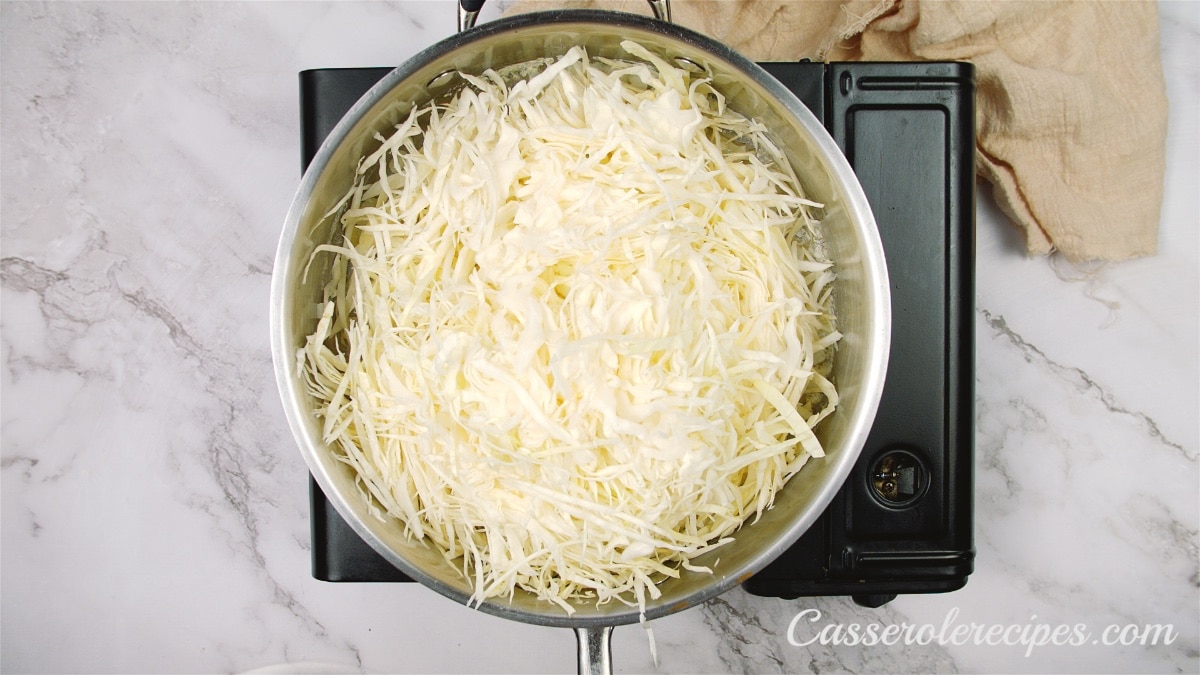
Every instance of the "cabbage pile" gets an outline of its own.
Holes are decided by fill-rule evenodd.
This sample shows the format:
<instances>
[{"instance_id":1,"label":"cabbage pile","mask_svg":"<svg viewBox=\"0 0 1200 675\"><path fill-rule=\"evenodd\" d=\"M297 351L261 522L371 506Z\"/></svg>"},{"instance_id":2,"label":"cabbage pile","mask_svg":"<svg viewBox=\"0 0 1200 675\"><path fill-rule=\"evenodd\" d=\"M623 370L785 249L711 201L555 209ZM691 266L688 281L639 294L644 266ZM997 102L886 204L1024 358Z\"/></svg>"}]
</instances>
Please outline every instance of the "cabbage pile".
<instances>
[{"instance_id":1,"label":"cabbage pile","mask_svg":"<svg viewBox=\"0 0 1200 675\"><path fill-rule=\"evenodd\" d=\"M830 304L834 273L819 251L816 223L789 164L759 124L728 109L706 72L690 63L670 63L627 41L628 60L593 59L581 47L538 66L536 75L515 80L501 73L461 74L465 85L448 100L417 108L359 164L355 186L331 212L345 226L345 242L321 247L316 256L335 256L335 270L319 325L297 357L309 392L320 404L324 438L355 471L374 514L400 520L409 536L428 539L473 580L475 602L525 589L569 612L578 599L641 605L658 595L657 581L699 568L688 561L727 542L742 524L771 506L777 490L811 458L824 455L812 428L837 405L837 393L827 377L836 330Z\"/></svg>"}]
</instances>

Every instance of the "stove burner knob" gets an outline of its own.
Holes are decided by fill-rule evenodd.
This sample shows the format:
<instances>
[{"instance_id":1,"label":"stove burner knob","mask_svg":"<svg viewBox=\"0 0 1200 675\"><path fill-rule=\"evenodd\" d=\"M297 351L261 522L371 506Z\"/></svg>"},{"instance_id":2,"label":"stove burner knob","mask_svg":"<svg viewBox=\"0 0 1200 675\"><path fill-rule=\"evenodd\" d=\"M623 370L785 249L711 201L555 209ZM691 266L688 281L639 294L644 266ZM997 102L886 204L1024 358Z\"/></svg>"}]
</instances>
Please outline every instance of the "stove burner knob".
<instances>
[{"instance_id":1,"label":"stove burner knob","mask_svg":"<svg viewBox=\"0 0 1200 675\"><path fill-rule=\"evenodd\" d=\"M907 450L891 450L883 453L875 462L870 473L871 479L870 485L873 493L885 506L896 507L907 506L923 496L928 484L928 472L918 457Z\"/></svg>"}]
</instances>

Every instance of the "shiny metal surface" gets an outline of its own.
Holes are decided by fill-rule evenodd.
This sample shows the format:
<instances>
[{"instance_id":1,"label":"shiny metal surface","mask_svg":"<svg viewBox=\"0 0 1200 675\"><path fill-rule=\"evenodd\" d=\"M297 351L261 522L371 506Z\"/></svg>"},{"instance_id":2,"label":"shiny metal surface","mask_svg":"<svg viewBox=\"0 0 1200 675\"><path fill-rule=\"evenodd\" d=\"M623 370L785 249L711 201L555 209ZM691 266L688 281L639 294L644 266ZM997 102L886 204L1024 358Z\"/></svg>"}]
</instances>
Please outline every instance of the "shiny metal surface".
<instances>
[{"instance_id":1,"label":"shiny metal surface","mask_svg":"<svg viewBox=\"0 0 1200 675\"><path fill-rule=\"evenodd\" d=\"M672 22L672 17L671 13L670 0L648 0L655 18L668 23Z\"/></svg>"},{"instance_id":2,"label":"shiny metal surface","mask_svg":"<svg viewBox=\"0 0 1200 675\"><path fill-rule=\"evenodd\" d=\"M888 282L883 252L868 203L849 166L831 138L801 102L761 68L721 44L681 27L634 15L593 11L557 11L515 16L491 22L436 43L384 77L348 113L319 150L303 178L284 224L272 279L271 312L272 348L278 384L291 429L314 477L336 509L364 540L410 577L463 604L473 592L468 578L422 541L406 540L399 525L372 518L347 466L336 460L322 441L319 422L296 370L296 353L319 319L322 288L332 271L316 263L304 274L315 247L338 236L333 224L321 216L348 190L356 161L379 145L373 136L400 121L412 107L444 92L445 86L428 87L441 73L455 68L471 72L563 53L578 43L594 54L620 57L619 41L632 38L663 57L708 64L731 107L766 124L786 150L810 197L827 204L823 227L824 244L840 275L834 295L840 329L845 336L835 359L834 379L841 393L841 407L815 430L827 449L827 458L811 462L781 491L772 510L737 533L736 541L692 562L713 567L714 575L686 572L660 584L661 598L646 601L645 614L649 620L699 604L739 584L788 548L818 517L841 486L859 454L874 417L885 375L890 329ZM639 608L616 604L576 603L574 615L520 592L510 601L504 598L485 601L478 609L498 616L541 625L586 628L638 622Z\"/></svg>"},{"instance_id":3,"label":"shiny metal surface","mask_svg":"<svg viewBox=\"0 0 1200 675\"><path fill-rule=\"evenodd\" d=\"M474 27L478 19L479 14L479 10L469 9L459 3L457 18L457 27L459 33Z\"/></svg>"},{"instance_id":4,"label":"shiny metal surface","mask_svg":"<svg viewBox=\"0 0 1200 675\"><path fill-rule=\"evenodd\" d=\"M459 33L474 27L477 22L480 12L485 0L459 0L457 10L457 28ZM670 0L647 0L651 10L655 18L668 23L672 21Z\"/></svg>"},{"instance_id":5,"label":"shiny metal surface","mask_svg":"<svg viewBox=\"0 0 1200 675\"><path fill-rule=\"evenodd\" d=\"M581 675L588 675L612 673L611 652L611 638L612 626L592 626L575 629L578 647L577 652L578 661L577 672Z\"/></svg>"}]
</instances>

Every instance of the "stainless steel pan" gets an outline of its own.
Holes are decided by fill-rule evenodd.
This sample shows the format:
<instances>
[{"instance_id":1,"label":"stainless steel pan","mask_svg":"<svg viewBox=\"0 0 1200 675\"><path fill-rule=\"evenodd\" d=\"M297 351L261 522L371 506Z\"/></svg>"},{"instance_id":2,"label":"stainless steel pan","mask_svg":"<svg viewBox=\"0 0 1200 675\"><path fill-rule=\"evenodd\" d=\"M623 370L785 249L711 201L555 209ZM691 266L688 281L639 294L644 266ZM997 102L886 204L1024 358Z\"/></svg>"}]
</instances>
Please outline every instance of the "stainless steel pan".
<instances>
[{"instance_id":1,"label":"stainless steel pan","mask_svg":"<svg viewBox=\"0 0 1200 675\"><path fill-rule=\"evenodd\" d=\"M816 428L828 456L808 463L779 494L773 509L738 532L734 542L694 561L714 568L714 575L688 572L661 584L662 597L646 603L645 618L654 619L700 604L744 581L788 548L816 520L844 482L861 449L874 417L884 380L890 335L890 310L886 264L875 224L861 187L832 139L802 103L760 67L718 42L668 22L630 14L582 10L527 13L469 28L481 2L462 2L464 30L426 49L387 75L346 114L317 153L300 184L283 229L272 279L271 316L272 346L278 385L291 428L313 476L336 509L366 542L410 577L462 604L473 594L469 580L424 542L407 540L398 525L372 518L347 466L336 460L321 438L320 425L297 372L295 354L319 319L322 288L331 271L315 265L304 274L315 247L338 238L333 226L321 218L349 187L357 160L377 145L373 134L390 128L412 108L444 92L459 70L475 73L536 58L559 55L579 43L595 54L620 58L619 41L632 38L665 58L707 64L731 107L766 124L784 148L811 198L824 203L823 230L826 249L838 272L834 301L839 328L845 336L836 353L833 377L842 397L839 409ZM581 602L573 615L520 593L513 600L486 600L479 610L531 624L574 628L580 641L580 671L608 670L611 627L639 621L639 609L615 603L601 607ZM661 1L651 3L660 17L667 17L670 9Z\"/></svg>"}]
</instances>

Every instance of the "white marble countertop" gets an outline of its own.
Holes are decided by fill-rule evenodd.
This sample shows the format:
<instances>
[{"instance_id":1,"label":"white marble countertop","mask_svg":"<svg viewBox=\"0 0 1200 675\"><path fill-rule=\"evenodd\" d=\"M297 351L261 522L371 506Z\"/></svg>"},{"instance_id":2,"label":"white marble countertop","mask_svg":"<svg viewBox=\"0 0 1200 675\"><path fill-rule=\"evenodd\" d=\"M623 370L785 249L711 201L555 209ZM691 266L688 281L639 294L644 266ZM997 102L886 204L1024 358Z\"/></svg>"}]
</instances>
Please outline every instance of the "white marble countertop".
<instances>
[{"instance_id":1,"label":"white marble countertop","mask_svg":"<svg viewBox=\"0 0 1200 675\"><path fill-rule=\"evenodd\" d=\"M0 3L2 162L3 495L1 668L7 672L241 672L279 664L315 664L368 672L560 672L575 667L571 632L514 623L461 607L417 585L334 585L310 578L306 470L286 426L271 367L267 315L270 272L280 228L299 178L297 71L314 67L394 65L453 30L452 7L440 2ZM902 597L880 609L863 609L844 598L781 600L756 598L736 589L707 605L653 622L660 658L656 667L639 628L620 628L613 637L618 671L691 672L1198 672L1198 651L1198 264L1200 219L1200 5L1164 3L1161 12L1162 53L1172 113L1159 255L1120 264L1082 267L1023 255L1018 236L981 189L978 213L977 302L976 570L965 588L951 594ZM792 638L808 642L827 624L972 625L1006 631L1014 644L791 645L788 624L803 610L819 610L819 621L801 625ZM1170 625L1171 644L1105 646L1101 638L1108 626ZM1081 645L1036 645L1041 625L1087 634Z\"/></svg>"}]
</instances>

